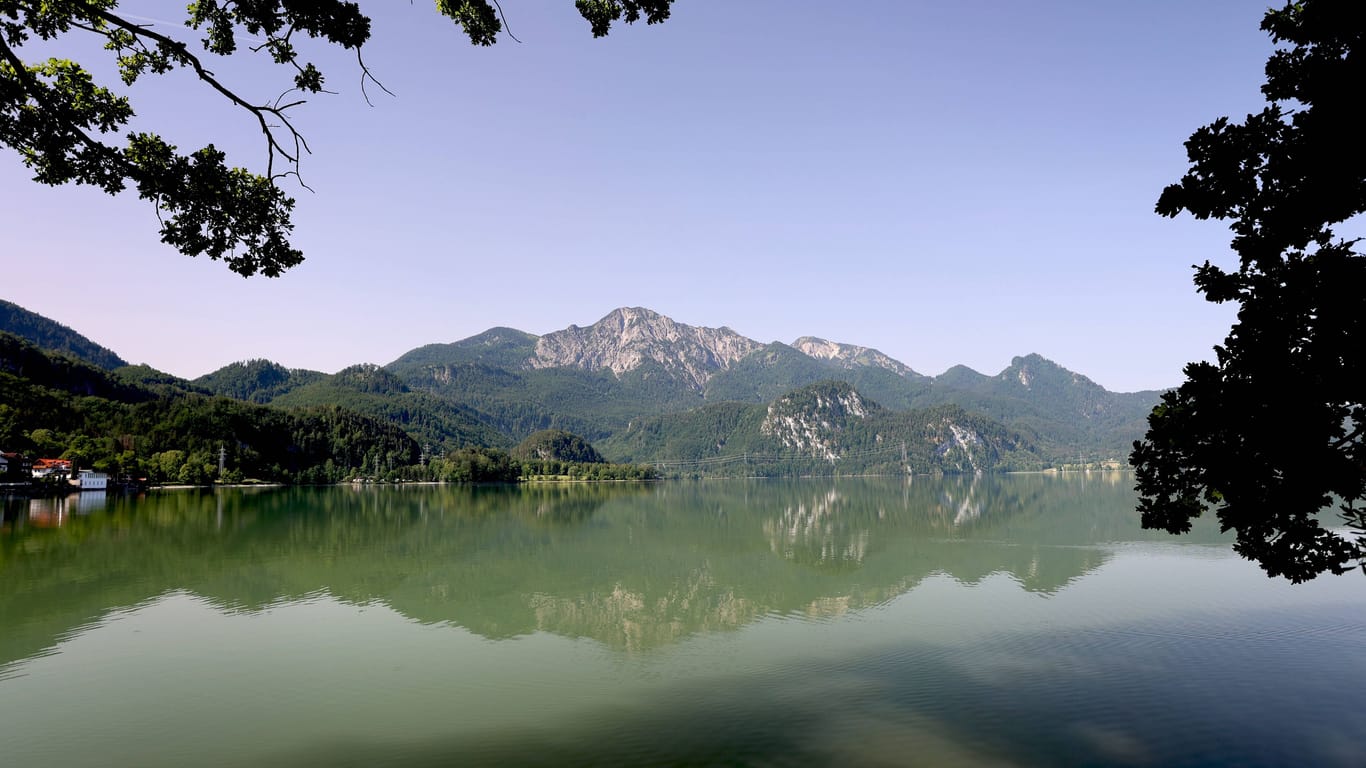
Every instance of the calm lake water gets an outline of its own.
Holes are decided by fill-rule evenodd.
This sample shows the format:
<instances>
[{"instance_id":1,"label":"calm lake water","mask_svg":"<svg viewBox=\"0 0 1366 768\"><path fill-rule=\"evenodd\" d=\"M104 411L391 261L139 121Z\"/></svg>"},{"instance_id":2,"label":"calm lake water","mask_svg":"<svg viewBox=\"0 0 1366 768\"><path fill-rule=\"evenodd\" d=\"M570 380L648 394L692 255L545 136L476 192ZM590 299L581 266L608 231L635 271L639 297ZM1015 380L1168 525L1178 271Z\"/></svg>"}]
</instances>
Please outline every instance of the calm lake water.
<instances>
[{"instance_id":1,"label":"calm lake water","mask_svg":"<svg viewBox=\"0 0 1366 768\"><path fill-rule=\"evenodd\" d=\"M1209 525L1181 538L1139 529L1129 474L1088 476L679 483L513 489L436 487L239 490L6 502L0 537L0 763L7 766L841 765L1366 766L1366 576L1349 575L1296 586L1269 580Z\"/></svg>"}]
</instances>

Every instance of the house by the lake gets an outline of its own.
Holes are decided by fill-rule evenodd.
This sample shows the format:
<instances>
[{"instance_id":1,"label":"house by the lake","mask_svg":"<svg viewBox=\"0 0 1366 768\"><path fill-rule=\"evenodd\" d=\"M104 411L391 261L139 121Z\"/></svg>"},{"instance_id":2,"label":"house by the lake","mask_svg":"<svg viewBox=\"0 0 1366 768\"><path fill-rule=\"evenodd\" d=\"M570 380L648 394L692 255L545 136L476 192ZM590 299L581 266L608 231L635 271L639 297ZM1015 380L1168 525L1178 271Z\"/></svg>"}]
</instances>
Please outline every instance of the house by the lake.
<instances>
[{"instance_id":1,"label":"house by the lake","mask_svg":"<svg viewBox=\"0 0 1366 768\"><path fill-rule=\"evenodd\" d=\"M17 452L0 451L0 477L12 482L18 479L27 480L31 467L31 463L28 457Z\"/></svg>"},{"instance_id":2,"label":"house by the lake","mask_svg":"<svg viewBox=\"0 0 1366 768\"><path fill-rule=\"evenodd\" d=\"M72 485L78 486L81 491L107 490L108 486L109 476L104 473L96 472L92 470L79 470L77 478L70 481Z\"/></svg>"},{"instance_id":3,"label":"house by the lake","mask_svg":"<svg viewBox=\"0 0 1366 768\"><path fill-rule=\"evenodd\" d=\"M69 475L72 469L72 461L70 460L55 458L40 458L34 460L32 466L32 476L35 478L42 478L57 473L65 474Z\"/></svg>"}]
</instances>

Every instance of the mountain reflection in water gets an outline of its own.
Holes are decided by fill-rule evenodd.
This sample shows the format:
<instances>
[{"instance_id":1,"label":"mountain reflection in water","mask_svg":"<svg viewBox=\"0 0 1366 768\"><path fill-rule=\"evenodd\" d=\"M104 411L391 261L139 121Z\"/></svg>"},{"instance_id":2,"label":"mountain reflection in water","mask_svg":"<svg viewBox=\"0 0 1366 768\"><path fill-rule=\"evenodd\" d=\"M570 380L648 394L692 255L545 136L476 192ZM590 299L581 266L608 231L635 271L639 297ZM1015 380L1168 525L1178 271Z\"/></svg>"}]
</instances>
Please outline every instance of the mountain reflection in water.
<instances>
[{"instance_id":1,"label":"mountain reflection in water","mask_svg":"<svg viewBox=\"0 0 1366 768\"><path fill-rule=\"evenodd\" d=\"M383 603L420 623L453 623L492 639L543 631L596 640L610 647L646 649L699 632L737 628L767 614L830 615L887 602L935 573L972 585L995 573L1006 573L1025 590L1049 595L1104 563L1114 542L1166 538L1138 528L1126 475L1108 473L1070 478L1031 476L842 481L535 486L526 488L420 487L238 490L161 493L138 499L110 496L103 506L51 512L58 499L9 505L0 542L0 620L21 633L0 647L0 664L35 652L102 614L176 590L201 595L225 611L251 611L321 592L353 604ZM1184 542L1219 543L1219 535L1205 527Z\"/></svg>"},{"instance_id":2,"label":"mountain reflection in water","mask_svg":"<svg viewBox=\"0 0 1366 768\"><path fill-rule=\"evenodd\" d=\"M1179 539L1139 529L1129 474L536 486L523 488L418 487L230 490L6 502L0 533L0 719L7 765L448 765L669 764L1362 765L1366 729L1336 711L1342 692L1366 687L1366 668L1355 651L1366 639L1366 599L1352 576L1297 586L1269 580L1235 555L1211 523Z\"/></svg>"}]
</instances>

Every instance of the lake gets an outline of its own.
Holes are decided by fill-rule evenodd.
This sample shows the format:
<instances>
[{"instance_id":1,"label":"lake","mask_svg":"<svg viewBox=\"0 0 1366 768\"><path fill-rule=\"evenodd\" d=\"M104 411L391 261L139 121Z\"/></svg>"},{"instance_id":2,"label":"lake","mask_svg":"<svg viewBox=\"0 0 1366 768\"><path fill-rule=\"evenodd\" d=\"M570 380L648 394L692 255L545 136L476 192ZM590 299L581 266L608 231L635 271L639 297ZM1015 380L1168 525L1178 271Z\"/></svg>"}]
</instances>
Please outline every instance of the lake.
<instances>
[{"instance_id":1,"label":"lake","mask_svg":"<svg viewBox=\"0 0 1366 768\"><path fill-rule=\"evenodd\" d=\"M1140 530L1128 473L1063 476L700 482L511 488L407 487L236 489L6 501L0 537L0 762L6 766L927 765L1366 766L1366 577L1356 574L1295 585L1268 579L1208 523L1182 538Z\"/></svg>"}]
</instances>

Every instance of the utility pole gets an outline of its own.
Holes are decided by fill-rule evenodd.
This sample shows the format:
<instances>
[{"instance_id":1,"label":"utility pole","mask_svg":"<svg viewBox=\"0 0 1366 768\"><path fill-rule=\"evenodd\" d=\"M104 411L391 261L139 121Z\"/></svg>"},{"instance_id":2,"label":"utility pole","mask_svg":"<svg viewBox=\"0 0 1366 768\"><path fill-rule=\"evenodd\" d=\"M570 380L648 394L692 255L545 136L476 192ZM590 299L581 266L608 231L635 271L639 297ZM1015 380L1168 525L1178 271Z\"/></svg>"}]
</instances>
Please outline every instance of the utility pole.
<instances>
[{"instance_id":1,"label":"utility pole","mask_svg":"<svg viewBox=\"0 0 1366 768\"><path fill-rule=\"evenodd\" d=\"M226 454L226 450L225 445L220 444L220 448L218 464L218 476L221 482L223 478L225 470Z\"/></svg>"}]
</instances>

